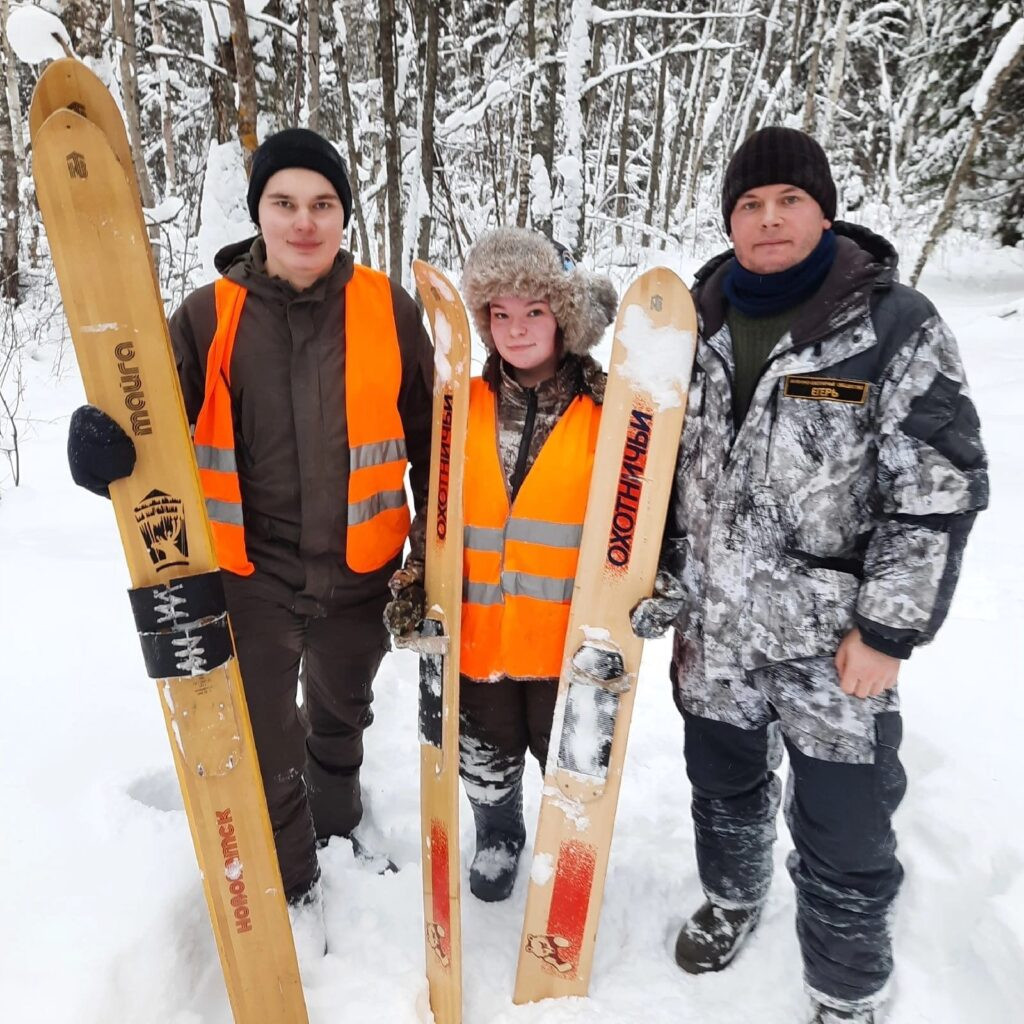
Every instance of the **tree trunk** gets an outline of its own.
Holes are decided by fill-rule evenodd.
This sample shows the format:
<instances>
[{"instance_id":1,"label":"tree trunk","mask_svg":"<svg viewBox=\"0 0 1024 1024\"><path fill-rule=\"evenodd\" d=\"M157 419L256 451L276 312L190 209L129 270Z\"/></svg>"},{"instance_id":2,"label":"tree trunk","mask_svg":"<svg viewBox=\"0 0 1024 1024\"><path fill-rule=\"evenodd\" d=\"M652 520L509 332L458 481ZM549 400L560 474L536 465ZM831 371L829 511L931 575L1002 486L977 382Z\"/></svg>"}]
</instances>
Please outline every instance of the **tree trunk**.
<instances>
[{"instance_id":1,"label":"tree trunk","mask_svg":"<svg viewBox=\"0 0 1024 1024\"><path fill-rule=\"evenodd\" d=\"M534 229L548 236L553 232L553 217L551 207L551 175L553 170L558 69L557 64L552 60L538 70L531 98L531 116L534 132L534 139L530 170L531 188L531 221ZM558 16L552 0L527 0L527 50L530 61L535 67L540 57L537 44L538 37L547 41L544 58L553 58L558 46Z\"/></svg>"},{"instance_id":2,"label":"tree trunk","mask_svg":"<svg viewBox=\"0 0 1024 1024\"><path fill-rule=\"evenodd\" d=\"M231 28L231 36L235 59L239 100L237 129L246 171L250 172L253 154L258 146L257 125L257 102L253 48L249 31L244 0L228 0Z\"/></svg>"},{"instance_id":3,"label":"tree trunk","mask_svg":"<svg viewBox=\"0 0 1024 1024\"><path fill-rule=\"evenodd\" d=\"M274 122L278 129L285 127L288 122L289 110L289 98L287 70L291 60L285 47L284 30L276 25L271 29L274 73L274 81L267 84L271 108L274 115ZM265 10L266 15L279 21L283 20L282 0L268 0Z\"/></svg>"},{"instance_id":4,"label":"tree trunk","mask_svg":"<svg viewBox=\"0 0 1024 1024\"><path fill-rule=\"evenodd\" d=\"M2 179L2 194L0 198L0 216L2 220L2 243L0 247L0 295L17 303L20 297L19 280L19 165L14 147L11 116L7 89L3 87L0 91L0 175ZM5 77L11 73L11 52L5 36L3 50ZM8 0L3 0L0 10L5 25L8 13Z\"/></svg>"},{"instance_id":5,"label":"tree trunk","mask_svg":"<svg viewBox=\"0 0 1024 1024\"><path fill-rule=\"evenodd\" d=\"M969 174L974 154L986 126L997 108L1003 88L1024 57L1024 19L1018 19L1008 31L978 84L987 80L990 67L994 70L998 60L998 69L988 86L984 104L980 109L975 104L973 125L966 144L958 160L946 190L941 208L913 270L910 280L911 287L915 287L927 261L939 240L952 223L958 193ZM1006 47L1010 42L1016 48Z\"/></svg>"},{"instance_id":6,"label":"tree trunk","mask_svg":"<svg viewBox=\"0 0 1024 1024\"><path fill-rule=\"evenodd\" d=\"M134 0L111 0L112 25L115 38L119 44L119 62L123 103L126 114L128 135L132 153L134 170L137 178L142 206L152 208L155 204L154 195L145 158L144 142L142 137L137 79L135 21ZM159 266L160 250L160 226L152 223L149 227L149 236L155 265Z\"/></svg>"},{"instance_id":7,"label":"tree trunk","mask_svg":"<svg viewBox=\"0 0 1024 1024\"><path fill-rule=\"evenodd\" d=\"M828 4L820 3L817 9L812 32L812 51L805 91L805 97L802 128L805 133L815 135L815 100L821 55L822 37L824 33L824 20Z\"/></svg>"},{"instance_id":8,"label":"tree trunk","mask_svg":"<svg viewBox=\"0 0 1024 1024\"><path fill-rule=\"evenodd\" d=\"M299 0L298 7L298 16L296 24L296 32L295 85L291 115L291 125L296 126L300 125L302 105L305 94L305 54L303 24L303 16L305 8L308 4L308 0Z\"/></svg>"},{"instance_id":9,"label":"tree trunk","mask_svg":"<svg viewBox=\"0 0 1024 1024\"><path fill-rule=\"evenodd\" d=\"M525 228L528 221L530 197L530 168L532 137L532 85L525 89L521 104L519 143L517 153L518 197L516 219L516 225L521 228Z\"/></svg>"},{"instance_id":10,"label":"tree trunk","mask_svg":"<svg viewBox=\"0 0 1024 1024\"><path fill-rule=\"evenodd\" d=\"M562 219L565 244L576 253L582 252L585 230L584 216L585 160L587 141L583 134L582 87L587 75L591 55L590 34L593 11L593 0L573 0L570 20L565 80L564 114L565 126L565 147L561 162L563 185L563 204Z\"/></svg>"},{"instance_id":11,"label":"tree trunk","mask_svg":"<svg viewBox=\"0 0 1024 1024\"><path fill-rule=\"evenodd\" d=\"M847 46L847 33L850 11L849 0L842 0L836 20L835 40L832 69L830 73L826 107L824 112L823 125L820 141L821 145L827 148L831 134L835 111L841 94Z\"/></svg>"},{"instance_id":12,"label":"tree trunk","mask_svg":"<svg viewBox=\"0 0 1024 1024\"><path fill-rule=\"evenodd\" d=\"M314 131L319 131L320 115L320 19L319 2L315 1L308 4L308 71L309 77L308 110L309 114L308 123L309 128Z\"/></svg>"},{"instance_id":13,"label":"tree trunk","mask_svg":"<svg viewBox=\"0 0 1024 1024\"><path fill-rule=\"evenodd\" d=\"M173 131L173 116L168 86L169 72L167 58L162 56L156 60L159 79L161 102L161 116L167 192L174 192L176 185L176 173L175 150ZM166 47L166 40L162 22L156 0L149 0L151 27L154 43L160 47Z\"/></svg>"},{"instance_id":14,"label":"tree trunk","mask_svg":"<svg viewBox=\"0 0 1024 1024\"><path fill-rule=\"evenodd\" d=\"M647 227L653 223L658 200L661 177L662 142L667 74L669 59L667 54L662 57L656 104L654 136L652 142L648 188L647 208L644 222ZM664 22L662 37L663 48L667 48L669 40L668 22ZM649 245L650 235L645 231L640 242L645 247Z\"/></svg>"},{"instance_id":15,"label":"tree trunk","mask_svg":"<svg viewBox=\"0 0 1024 1024\"><path fill-rule=\"evenodd\" d=\"M679 114L673 148L673 166L678 166L678 174L674 169L670 175L666 199L665 215L663 225L666 232L669 228L671 212L675 210L683 193L688 175L689 160L697 144L694 129L699 113L703 108L702 92L705 86L705 69L709 59L707 51L702 48L694 55L692 70L685 90L686 110ZM709 29L706 25L701 42L706 42L709 37ZM684 150L682 145L684 138L688 142Z\"/></svg>"},{"instance_id":16,"label":"tree trunk","mask_svg":"<svg viewBox=\"0 0 1024 1024\"><path fill-rule=\"evenodd\" d=\"M354 116L350 93L347 55L348 51L348 34L347 23L343 22L338 26L339 38L335 52L335 60L338 70L342 104L342 118L344 125L349 168L350 182L353 200L353 212L359 237L359 254L362 262L370 266L372 258L361 196L360 155L356 145L353 126Z\"/></svg>"},{"instance_id":17,"label":"tree trunk","mask_svg":"<svg viewBox=\"0 0 1024 1024\"><path fill-rule=\"evenodd\" d=\"M622 222L626 208L626 178L625 171L628 157L631 121L631 110L633 90L633 70L628 70L625 80L622 117L620 126L616 180L615 213L615 242L620 245L623 240ZM628 60L634 48L636 18L628 21L625 54Z\"/></svg>"},{"instance_id":18,"label":"tree trunk","mask_svg":"<svg viewBox=\"0 0 1024 1024\"><path fill-rule=\"evenodd\" d=\"M2 44L6 67L4 87L6 88L12 135L13 148L19 172L26 167L25 155L24 132L17 67L16 62L7 34L2 32ZM5 26L9 15L9 0L2 0L0 7L0 17Z\"/></svg>"},{"instance_id":19,"label":"tree trunk","mask_svg":"<svg viewBox=\"0 0 1024 1024\"><path fill-rule=\"evenodd\" d=\"M428 261L430 248L434 187L434 125L438 70L438 48L440 7L442 3L429 0L426 4L426 51L424 57L424 91L421 124L421 148L420 163L425 203L419 214L417 253L419 259Z\"/></svg>"},{"instance_id":20,"label":"tree trunk","mask_svg":"<svg viewBox=\"0 0 1024 1024\"><path fill-rule=\"evenodd\" d=\"M211 105L214 115L214 128L216 140L220 145L230 141L234 134L234 127L237 120L234 85L235 71L235 60L233 47L230 35L226 38L221 37L216 17L211 0L207 0L214 33L217 37L216 54L217 63L225 70L227 77L211 70L209 74Z\"/></svg>"},{"instance_id":21,"label":"tree trunk","mask_svg":"<svg viewBox=\"0 0 1024 1024\"><path fill-rule=\"evenodd\" d=\"M780 0L774 0L769 14L763 25L764 34L763 45L756 65L752 72L749 89L747 90L741 113L737 120L737 126L731 140L730 153L744 141L750 129L750 124L762 81L771 51L775 27L779 18Z\"/></svg>"},{"instance_id":22,"label":"tree trunk","mask_svg":"<svg viewBox=\"0 0 1024 1024\"><path fill-rule=\"evenodd\" d=\"M394 0L381 0L379 6L380 20L378 40L383 99L388 213L387 219L389 248L388 259L389 275L396 281L401 280L403 263L402 241L403 235L401 183L401 160L399 127L396 108L396 71L394 55L395 41L395 9Z\"/></svg>"},{"instance_id":23,"label":"tree trunk","mask_svg":"<svg viewBox=\"0 0 1024 1024\"><path fill-rule=\"evenodd\" d=\"M153 192L145 160L141 128L137 83L134 0L111 0L112 21L115 37L118 41L122 99L126 114L128 132L132 150L134 169L137 177L143 205L149 207L154 205Z\"/></svg>"}]
</instances>

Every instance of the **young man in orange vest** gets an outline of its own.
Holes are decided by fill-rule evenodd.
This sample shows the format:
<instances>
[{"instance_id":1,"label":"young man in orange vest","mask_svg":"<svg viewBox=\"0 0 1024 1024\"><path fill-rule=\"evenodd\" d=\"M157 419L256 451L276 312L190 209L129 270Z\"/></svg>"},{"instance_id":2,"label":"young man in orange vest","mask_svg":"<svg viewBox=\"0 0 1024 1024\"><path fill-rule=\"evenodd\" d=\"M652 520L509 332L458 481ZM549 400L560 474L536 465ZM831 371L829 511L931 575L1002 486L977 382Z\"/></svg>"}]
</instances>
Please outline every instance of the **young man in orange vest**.
<instances>
[{"instance_id":1,"label":"young man in orange vest","mask_svg":"<svg viewBox=\"0 0 1024 1024\"><path fill-rule=\"evenodd\" d=\"M489 352L481 378L472 380L466 452L464 585L461 642L460 771L475 818L477 847L470 873L470 891L484 901L501 901L511 894L525 837L521 784L527 748L545 765L583 519L586 506L606 375L588 354L613 318L618 301L611 282L578 269L567 250L535 232L505 227L484 235L470 251L464 268L463 291L480 336ZM413 629L422 613L409 606L407 571L394 579L395 599L387 613L389 627L397 636Z\"/></svg>"},{"instance_id":2,"label":"young man in orange vest","mask_svg":"<svg viewBox=\"0 0 1024 1024\"><path fill-rule=\"evenodd\" d=\"M181 385L215 538L285 889L295 917L314 921L301 930L323 951L316 843L334 835L350 836L362 816L359 780L363 730L371 723L372 681L389 642L381 614L411 524L403 484L407 464L418 513L425 506L431 430L432 351L414 302L398 285L358 263L341 245L352 205L344 163L328 141L306 129L290 129L269 137L255 153L247 199L259 236L221 249L215 261L222 278L190 295L169 322ZM87 405L73 415L68 452L75 482L101 493L135 465L132 442L105 414ZM304 707L295 706L301 666Z\"/></svg>"}]
</instances>

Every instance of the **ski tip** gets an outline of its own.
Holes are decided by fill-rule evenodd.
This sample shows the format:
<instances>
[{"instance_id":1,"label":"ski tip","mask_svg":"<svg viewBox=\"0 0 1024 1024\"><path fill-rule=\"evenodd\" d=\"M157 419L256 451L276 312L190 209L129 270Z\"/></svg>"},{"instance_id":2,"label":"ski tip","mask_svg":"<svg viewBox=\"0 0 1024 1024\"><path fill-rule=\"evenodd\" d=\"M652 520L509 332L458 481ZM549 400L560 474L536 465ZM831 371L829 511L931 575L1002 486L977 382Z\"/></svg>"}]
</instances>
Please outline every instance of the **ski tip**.
<instances>
[{"instance_id":1,"label":"ski tip","mask_svg":"<svg viewBox=\"0 0 1024 1024\"><path fill-rule=\"evenodd\" d=\"M431 296L435 302L454 302L459 299L458 291L445 274L440 270L427 262L419 260L413 260L413 267L414 278L419 292L424 302Z\"/></svg>"}]
</instances>

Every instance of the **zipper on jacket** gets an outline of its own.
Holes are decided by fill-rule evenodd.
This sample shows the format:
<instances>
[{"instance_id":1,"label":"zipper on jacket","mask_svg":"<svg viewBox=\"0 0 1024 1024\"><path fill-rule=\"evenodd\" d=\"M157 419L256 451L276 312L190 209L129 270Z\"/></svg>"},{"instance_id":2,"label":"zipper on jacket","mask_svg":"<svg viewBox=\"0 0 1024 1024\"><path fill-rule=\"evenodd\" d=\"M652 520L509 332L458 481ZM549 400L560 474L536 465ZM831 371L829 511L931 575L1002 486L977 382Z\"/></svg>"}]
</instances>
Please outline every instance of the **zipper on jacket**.
<instances>
[{"instance_id":1,"label":"zipper on jacket","mask_svg":"<svg viewBox=\"0 0 1024 1024\"><path fill-rule=\"evenodd\" d=\"M767 411L771 417L769 425L769 430L767 442L767 448L763 476L763 482L768 483L770 476L770 469L772 461L775 428L779 413L780 393L777 387L774 399L769 405Z\"/></svg>"},{"instance_id":2,"label":"zipper on jacket","mask_svg":"<svg viewBox=\"0 0 1024 1024\"><path fill-rule=\"evenodd\" d=\"M527 404L525 420L516 463L510 483L510 503L514 503L526 474L526 466L534 430L537 408L537 396L535 387L526 389L527 397Z\"/></svg>"}]
</instances>

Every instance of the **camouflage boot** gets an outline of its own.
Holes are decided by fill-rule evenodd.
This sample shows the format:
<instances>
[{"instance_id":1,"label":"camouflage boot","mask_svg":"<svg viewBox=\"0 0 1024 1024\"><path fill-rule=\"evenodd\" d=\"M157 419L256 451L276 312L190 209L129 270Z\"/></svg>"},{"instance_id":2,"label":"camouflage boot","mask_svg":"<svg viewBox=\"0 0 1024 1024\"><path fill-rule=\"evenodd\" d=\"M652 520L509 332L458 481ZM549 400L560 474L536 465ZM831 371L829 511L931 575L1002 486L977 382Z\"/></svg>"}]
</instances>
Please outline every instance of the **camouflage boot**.
<instances>
[{"instance_id":1,"label":"camouflage boot","mask_svg":"<svg viewBox=\"0 0 1024 1024\"><path fill-rule=\"evenodd\" d=\"M761 906L737 909L720 908L708 901L685 922L677 938L675 950L676 963L686 972L696 974L721 971L730 963L743 943L759 922Z\"/></svg>"},{"instance_id":2,"label":"camouflage boot","mask_svg":"<svg viewBox=\"0 0 1024 1024\"><path fill-rule=\"evenodd\" d=\"M520 855L525 843L525 826L523 818L521 784L517 784L513 790L499 802L490 804L470 800L475 822L477 846L470 870L470 890L477 898L487 902L504 901L511 893L515 882Z\"/></svg>"},{"instance_id":3,"label":"camouflage boot","mask_svg":"<svg viewBox=\"0 0 1024 1024\"><path fill-rule=\"evenodd\" d=\"M813 1007L813 1015L809 1024L881 1024L881 1018L875 1009L869 1008L854 1010L840 1010L814 1002Z\"/></svg>"}]
</instances>

